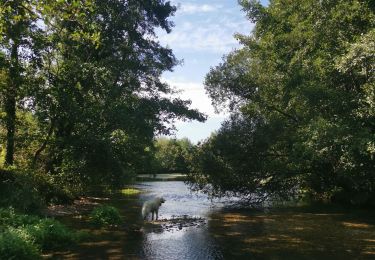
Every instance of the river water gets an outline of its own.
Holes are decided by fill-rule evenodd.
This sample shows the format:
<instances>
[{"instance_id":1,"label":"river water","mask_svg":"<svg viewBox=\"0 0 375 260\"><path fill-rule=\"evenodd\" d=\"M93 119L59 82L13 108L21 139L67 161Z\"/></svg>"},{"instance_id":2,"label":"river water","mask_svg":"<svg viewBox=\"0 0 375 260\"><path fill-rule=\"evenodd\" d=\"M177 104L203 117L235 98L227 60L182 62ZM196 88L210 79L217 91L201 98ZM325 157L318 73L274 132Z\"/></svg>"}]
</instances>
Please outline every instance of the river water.
<instances>
[{"instance_id":1,"label":"river water","mask_svg":"<svg viewBox=\"0 0 375 260\"><path fill-rule=\"evenodd\" d=\"M235 209L228 207L235 198L211 201L204 193L192 193L184 182L153 182L143 183L137 186L146 191L139 198L140 202L156 196L162 196L167 200L160 209L160 219L169 219L177 215L186 215L190 217L200 217L206 220L205 225L188 227L181 230L154 232L144 232L140 256L145 259L318 259L332 259L375 258L375 217L374 212L354 210L336 209L329 207L323 207L315 208L311 207L277 208L264 210L244 209Z\"/></svg>"},{"instance_id":2,"label":"river water","mask_svg":"<svg viewBox=\"0 0 375 260\"><path fill-rule=\"evenodd\" d=\"M354 209L333 208L332 206L318 207L300 207L276 208L259 210L251 209L237 209L228 206L234 199L210 201L208 197L201 193L192 193L182 181L163 181L161 182L146 182L138 183L135 187L141 189L142 193L131 196L117 196L106 202L120 209L125 221L125 226L108 230L88 228L93 238L89 242L83 243L76 249L59 254L57 258L70 259L148 259L152 260L165 259L270 259L375 259L375 215L374 211ZM142 202L157 196L162 196L167 201L160 207L159 214L160 222L144 222L141 217ZM179 225L177 221L182 216L187 219L193 219L188 225ZM84 230L88 227L80 220L74 225ZM163 227L160 223L168 223L172 218L177 220L173 225Z\"/></svg>"},{"instance_id":3,"label":"river water","mask_svg":"<svg viewBox=\"0 0 375 260\"><path fill-rule=\"evenodd\" d=\"M219 247L208 230L208 221L205 221L203 225L196 226L195 224L190 227L186 227L179 229L175 228L169 231L157 232L145 232L142 251L143 258L148 259L220 259L224 258ZM223 207L225 203L218 201L214 202L210 201L206 195L201 193L192 193L183 182L168 181L164 182L155 182L143 183L137 187L147 191L140 196L140 202L158 196L162 196L166 201L160 208L159 215L159 219L170 219L179 216L186 216L192 218L202 218L207 220L212 212L216 211Z\"/></svg>"}]
</instances>

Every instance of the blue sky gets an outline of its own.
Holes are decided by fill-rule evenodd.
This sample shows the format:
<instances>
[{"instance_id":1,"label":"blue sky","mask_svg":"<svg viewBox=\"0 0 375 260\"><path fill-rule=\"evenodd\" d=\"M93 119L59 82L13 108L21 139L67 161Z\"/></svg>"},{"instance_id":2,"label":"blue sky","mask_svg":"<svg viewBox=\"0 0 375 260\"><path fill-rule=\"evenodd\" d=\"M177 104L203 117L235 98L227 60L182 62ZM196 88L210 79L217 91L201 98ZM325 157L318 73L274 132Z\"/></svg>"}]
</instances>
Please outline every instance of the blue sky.
<instances>
[{"instance_id":1,"label":"blue sky","mask_svg":"<svg viewBox=\"0 0 375 260\"><path fill-rule=\"evenodd\" d=\"M179 7L175 15L172 19L175 24L173 31L169 34L162 32L158 32L160 42L164 45L172 48L177 58L183 61L183 65L176 67L174 71L163 74L163 80L182 91L179 96L184 99L189 99L193 102L191 107L196 108L207 115L208 119L205 123L191 122L176 122L176 126L177 130L175 134L177 138L187 137L195 143L210 136L211 133L219 128L222 122L226 117L225 113L215 114L209 98L206 94L203 85L204 77L209 71L211 67L219 64L223 55L227 54L232 50L240 47L238 43L233 37L234 33L250 34L254 26L246 19L245 14L241 9L236 0L173 0L171 2Z\"/></svg>"}]
</instances>

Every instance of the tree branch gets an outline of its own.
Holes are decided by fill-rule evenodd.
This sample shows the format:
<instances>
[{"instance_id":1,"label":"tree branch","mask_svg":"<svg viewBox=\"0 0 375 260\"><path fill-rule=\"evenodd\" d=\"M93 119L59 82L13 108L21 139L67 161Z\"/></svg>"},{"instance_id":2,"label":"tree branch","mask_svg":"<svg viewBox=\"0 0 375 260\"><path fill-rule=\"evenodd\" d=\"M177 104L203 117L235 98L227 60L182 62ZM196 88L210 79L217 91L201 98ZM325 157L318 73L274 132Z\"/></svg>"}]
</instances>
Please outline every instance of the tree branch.
<instances>
[{"instance_id":1,"label":"tree branch","mask_svg":"<svg viewBox=\"0 0 375 260\"><path fill-rule=\"evenodd\" d=\"M266 106L267 108L275 111L281 114L297 123L298 121L298 119L296 117L289 114L281 110L274 106L271 106L266 104Z\"/></svg>"},{"instance_id":2,"label":"tree branch","mask_svg":"<svg viewBox=\"0 0 375 260\"><path fill-rule=\"evenodd\" d=\"M45 149L51 136L53 132L54 125L54 121L52 120L51 119L51 124L47 134L46 138L39 149L35 152L32 163L32 168L35 168L35 165L41 152Z\"/></svg>"}]
</instances>

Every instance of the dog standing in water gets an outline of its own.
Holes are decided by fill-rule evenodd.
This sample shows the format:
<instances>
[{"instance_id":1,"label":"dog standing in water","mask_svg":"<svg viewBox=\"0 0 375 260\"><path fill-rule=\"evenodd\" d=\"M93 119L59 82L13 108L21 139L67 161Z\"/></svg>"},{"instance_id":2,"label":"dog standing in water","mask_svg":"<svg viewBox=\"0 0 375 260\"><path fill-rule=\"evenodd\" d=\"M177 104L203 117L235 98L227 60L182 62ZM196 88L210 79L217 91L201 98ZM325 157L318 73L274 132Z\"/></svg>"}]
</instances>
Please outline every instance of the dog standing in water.
<instances>
[{"instance_id":1,"label":"dog standing in water","mask_svg":"<svg viewBox=\"0 0 375 260\"><path fill-rule=\"evenodd\" d=\"M165 199L161 197L157 197L157 198L144 202L142 209L142 216L145 221L147 217L151 212L152 214L152 220L154 220L154 213L156 213L156 221L158 218L158 212L159 208L165 201Z\"/></svg>"}]
</instances>

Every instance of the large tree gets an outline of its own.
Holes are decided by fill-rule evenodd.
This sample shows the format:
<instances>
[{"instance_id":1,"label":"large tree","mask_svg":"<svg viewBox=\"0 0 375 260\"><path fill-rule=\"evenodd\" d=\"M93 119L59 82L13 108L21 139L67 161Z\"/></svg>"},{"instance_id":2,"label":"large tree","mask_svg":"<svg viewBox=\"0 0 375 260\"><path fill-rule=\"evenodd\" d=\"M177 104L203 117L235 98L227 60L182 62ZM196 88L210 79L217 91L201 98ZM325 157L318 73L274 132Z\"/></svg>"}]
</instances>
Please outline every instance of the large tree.
<instances>
[{"instance_id":1,"label":"large tree","mask_svg":"<svg viewBox=\"0 0 375 260\"><path fill-rule=\"evenodd\" d=\"M239 118L243 125L239 128L238 117L223 126L218 134L201 147L206 155L210 150L218 155L214 162L220 161L227 173L238 181L229 188L223 185L207 186L223 192L232 191L247 194L254 192L270 195L275 194L280 195L298 191L305 191L317 198L326 199L344 199L353 203L368 203L374 196L375 177L374 173L374 87L374 3L364 0L317 1L309 0L300 1L274 0L266 8L257 1L240 1L250 20L256 23L255 28L250 36L238 36L244 47L228 55L223 63L212 69L206 78L206 89L219 109L224 105L235 113L243 114ZM238 149L248 156L242 159L243 166L227 150L226 146L221 146L217 149L208 144L225 140L228 135L243 141L237 141ZM222 174L212 171L201 174L209 176L201 179L199 173L195 178L202 188L209 179L220 178ZM242 129L247 126L248 139ZM233 133L243 131L235 137Z\"/></svg>"},{"instance_id":2,"label":"large tree","mask_svg":"<svg viewBox=\"0 0 375 260\"><path fill-rule=\"evenodd\" d=\"M14 99L15 91L6 91L12 98L10 103L6 100L5 104L12 103L13 111L5 109L6 117L13 120L15 116L16 103L21 108L27 110L33 118L37 120L39 129L36 134L25 138L35 140L33 156L29 160L32 167L42 169L56 176L62 176L72 182L76 180L99 183L121 184L120 180L128 178L142 166L147 148L152 145L154 135L160 133L167 134L172 130L168 126L176 119L188 119L205 120L204 116L196 110L189 109L190 101L165 97L174 91L161 80L162 73L172 69L178 62L170 49L159 44L155 31L158 27L170 33L173 24L168 20L177 9L168 1L127 1L117 0L109 1L93 0L49 1L6 1L2 6L2 18L13 15L16 22L2 23L2 31L8 30L4 35L16 32L12 29L23 14L26 18L19 35L29 42L31 32L38 31L37 51L30 47L18 46L17 55L27 55L36 52L24 62L36 61L37 66L29 72L9 53L9 72L5 77L12 81L9 85L13 90L19 87L22 82L25 87L22 98ZM2 38L5 48L12 49L15 41L9 38ZM32 84L25 84L26 72L30 74ZM9 133L14 134L14 122L9 127Z\"/></svg>"},{"instance_id":3,"label":"large tree","mask_svg":"<svg viewBox=\"0 0 375 260\"><path fill-rule=\"evenodd\" d=\"M26 1L16 0L3 1L0 5L0 51L3 58L0 67L3 73L3 85L1 91L3 96L2 109L5 113L6 137L6 146L5 165L12 165L14 161L15 133L16 129L16 109L20 102L24 96L24 87L28 84L28 80L30 69L37 59L38 45L38 40L40 37L40 31L37 25L37 17L31 9L35 6L35 1L29 0Z\"/></svg>"}]
</instances>

